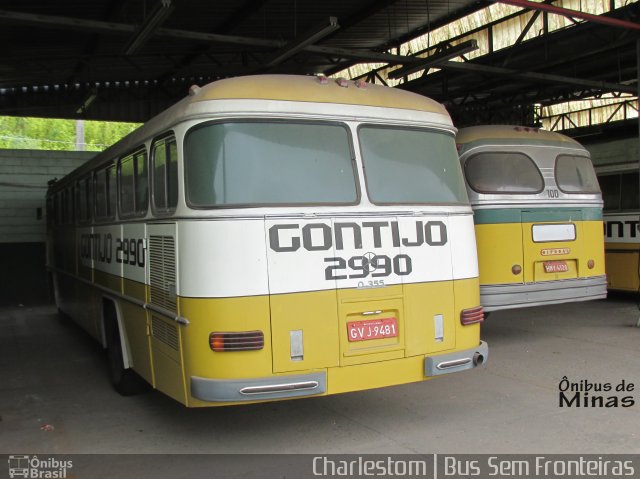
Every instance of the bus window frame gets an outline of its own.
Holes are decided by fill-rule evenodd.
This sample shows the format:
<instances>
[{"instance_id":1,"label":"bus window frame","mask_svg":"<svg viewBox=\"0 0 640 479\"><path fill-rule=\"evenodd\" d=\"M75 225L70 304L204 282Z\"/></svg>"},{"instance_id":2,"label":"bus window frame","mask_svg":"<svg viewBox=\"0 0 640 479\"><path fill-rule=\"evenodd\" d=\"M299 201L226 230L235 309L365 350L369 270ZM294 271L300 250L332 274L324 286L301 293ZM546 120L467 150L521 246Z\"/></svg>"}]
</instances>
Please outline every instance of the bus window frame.
<instances>
[{"instance_id":1,"label":"bus window frame","mask_svg":"<svg viewBox=\"0 0 640 479\"><path fill-rule=\"evenodd\" d=\"M557 155L554 160L554 179L559 190L563 193L569 195L588 195L601 194L601 191L597 177L591 158L587 155L583 155L575 153L570 153L562 152ZM565 157L576 157L583 158L587 159L592 166L592 170L594 174L596 181L598 185L598 190L594 191L595 190L587 191L583 190L579 191L568 191L562 188L557 176L558 168L558 162L559 158L564 156Z\"/></svg>"},{"instance_id":2,"label":"bus window frame","mask_svg":"<svg viewBox=\"0 0 640 479\"><path fill-rule=\"evenodd\" d=\"M118 212L118 218L123 219L140 218L144 217L148 214L149 210L150 191L149 156L145 145L143 144L134 149L130 150L130 152L119 157L116 164L116 171L115 173L117 186L116 203L116 208ZM122 162L125 160L131 160L133 163L133 198L133 212L124 212L122 208L122 181L121 176ZM138 172L136 158L139 154L143 154L145 163L147 170L146 181L147 187L147 191L145 203L143 210L138 210L137 197L137 185Z\"/></svg>"},{"instance_id":3,"label":"bus window frame","mask_svg":"<svg viewBox=\"0 0 640 479\"><path fill-rule=\"evenodd\" d=\"M538 195L545 191L546 185L546 181L534 159L522 151L513 150L501 151L487 150L489 151L481 151L472 154L465 160L463 170L464 179L467 185L476 193L484 195ZM541 188L535 191L524 191L514 190L506 191L484 190L477 189L468 179L467 168L470 161L480 155L495 154L513 154L520 155L528 160L533 165L541 180L542 184Z\"/></svg>"},{"instance_id":4,"label":"bus window frame","mask_svg":"<svg viewBox=\"0 0 640 479\"><path fill-rule=\"evenodd\" d=\"M76 182L76 218L76 224L90 224L93 218L92 205L90 198L92 182L91 179L92 175L91 174L80 177ZM83 202L85 205L84 212L82 206ZM86 214L83 216L83 212Z\"/></svg>"},{"instance_id":5,"label":"bus window frame","mask_svg":"<svg viewBox=\"0 0 640 479\"><path fill-rule=\"evenodd\" d=\"M160 216L164 217L174 215L180 200L180 177L178 173L179 157L177 136L174 131L170 130L153 138L150 144L149 153L149 173L148 177L149 185L149 200L151 207L151 211L154 216ZM173 140L176 146L176 180L177 196L176 205L171 207L162 208L156 207L155 196L155 157L156 145L161 141L166 154L168 140ZM165 173L164 177L165 183L165 204L168 203L168 176L167 172L169 169L167 164L165 164Z\"/></svg>"},{"instance_id":6,"label":"bus window frame","mask_svg":"<svg viewBox=\"0 0 640 479\"><path fill-rule=\"evenodd\" d=\"M461 171L463 191L466 197L463 201L457 202L438 202L434 201L430 202L377 202L372 199L370 192L365 159L362 153L362 145L360 137L360 131L362 128L373 127L381 129L401 130L410 131L424 131L435 132L450 135L453 140L455 159L455 163L453 167L459 167L459 160L455 146L455 133L449 130L431 127L421 127L402 125L392 125L369 122L358 125L356 132L362 164L364 178L363 178L368 200L372 205L379 206L399 206L424 205L455 206L468 205L468 197L465 186L465 179Z\"/></svg>"},{"instance_id":7,"label":"bus window frame","mask_svg":"<svg viewBox=\"0 0 640 479\"><path fill-rule=\"evenodd\" d=\"M235 209L246 208L263 208L268 207L277 208L323 206L352 206L359 205L361 201L360 176L358 170L352 129L347 122L338 120L311 120L271 118L261 118L235 118L206 121L195 125L189 128L182 137L183 164L183 173L184 195L186 204L190 209L197 210ZM296 203L245 203L201 206L192 204L189 197L188 179L188 172L189 168L185 159L185 144L189 135L195 130L217 124L227 124L230 123L270 123L316 125L331 125L338 126L344 129L347 135L348 144L356 196L354 202L318 202Z\"/></svg>"},{"instance_id":8,"label":"bus window frame","mask_svg":"<svg viewBox=\"0 0 640 479\"><path fill-rule=\"evenodd\" d=\"M116 218L116 211L110 211L110 193L113 189L112 181L107 180L106 172L110 169L115 167L115 163L111 160L109 163L101 165L92 172L93 180L93 217L96 223L112 221ZM99 216L97 210L98 204L97 200L98 192L97 183L99 174L105 174L105 207L107 214L106 216Z\"/></svg>"}]
</instances>

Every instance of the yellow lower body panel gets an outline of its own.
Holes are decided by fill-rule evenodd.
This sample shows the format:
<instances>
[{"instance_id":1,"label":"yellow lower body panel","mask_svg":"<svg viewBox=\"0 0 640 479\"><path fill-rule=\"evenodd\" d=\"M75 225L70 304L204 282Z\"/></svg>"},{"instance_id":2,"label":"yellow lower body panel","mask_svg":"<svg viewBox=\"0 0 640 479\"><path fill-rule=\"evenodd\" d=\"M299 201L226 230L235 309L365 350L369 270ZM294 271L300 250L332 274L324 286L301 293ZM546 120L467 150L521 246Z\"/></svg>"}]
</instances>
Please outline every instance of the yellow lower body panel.
<instances>
[{"instance_id":1,"label":"yellow lower body panel","mask_svg":"<svg viewBox=\"0 0 640 479\"><path fill-rule=\"evenodd\" d=\"M609 289L614 290L636 292L640 291L640 267L639 262L640 254L639 245L633 244L610 243L606 245L605 255L606 265L606 271Z\"/></svg>"},{"instance_id":2,"label":"yellow lower body panel","mask_svg":"<svg viewBox=\"0 0 640 479\"><path fill-rule=\"evenodd\" d=\"M333 368L329 368L327 372L327 378L328 394L342 393L383 387L427 380L424 373L424 356L412 357L359 365Z\"/></svg>"},{"instance_id":3,"label":"yellow lower body panel","mask_svg":"<svg viewBox=\"0 0 640 479\"><path fill-rule=\"evenodd\" d=\"M461 310L479 306L478 278L417 284L397 285L379 289L306 292L283 295L227 298L178 298L178 315L188 322L180 322L160 312L143 308L149 297L148 286L101 274L100 290L66 275L61 276L59 291L66 303L73 305L82 298L92 304L89 324L94 334L101 329L101 308L104 298L115 303L124 344L125 364L137 372L157 389L189 407L219 406L280 400L364 390L427 380L435 375L472 368L471 359L478 351L486 356L479 338L479 324L463 326L460 321ZM256 350L214 351L210 344L210 333L241 332L263 332L264 345ZM353 342L348 339L349 324L373 324L391 319L398 334ZM429 364L454 363L453 369L437 371Z\"/></svg>"}]
</instances>

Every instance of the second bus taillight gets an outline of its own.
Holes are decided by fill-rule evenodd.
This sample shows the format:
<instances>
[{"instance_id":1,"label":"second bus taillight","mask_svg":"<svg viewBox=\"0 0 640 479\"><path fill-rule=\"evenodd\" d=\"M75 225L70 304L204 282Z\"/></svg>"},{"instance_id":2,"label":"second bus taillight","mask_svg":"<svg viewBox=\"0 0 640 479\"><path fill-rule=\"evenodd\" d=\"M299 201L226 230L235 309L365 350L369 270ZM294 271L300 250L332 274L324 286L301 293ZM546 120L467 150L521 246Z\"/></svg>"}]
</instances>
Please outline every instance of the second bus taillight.
<instances>
[{"instance_id":1,"label":"second bus taillight","mask_svg":"<svg viewBox=\"0 0 640 479\"><path fill-rule=\"evenodd\" d=\"M462 311L460 317L461 324L468 325L478 323L482 323L484 320L484 311L482 305L477 307L468 309Z\"/></svg>"}]
</instances>

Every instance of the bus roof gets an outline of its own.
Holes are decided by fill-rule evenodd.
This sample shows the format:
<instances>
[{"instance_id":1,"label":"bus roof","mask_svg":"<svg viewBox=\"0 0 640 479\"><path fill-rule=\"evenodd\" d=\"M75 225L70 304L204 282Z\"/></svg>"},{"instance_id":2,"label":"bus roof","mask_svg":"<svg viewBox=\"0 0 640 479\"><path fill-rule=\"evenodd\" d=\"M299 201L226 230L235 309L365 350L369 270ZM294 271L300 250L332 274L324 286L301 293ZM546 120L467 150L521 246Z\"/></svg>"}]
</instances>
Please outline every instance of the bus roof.
<instances>
[{"instance_id":1,"label":"bus roof","mask_svg":"<svg viewBox=\"0 0 640 479\"><path fill-rule=\"evenodd\" d=\"M313 76L281 75L260 75L230 78L214 82L200 88L192 101L201 101L225 99L247 99L326 103L356 105L415 110L438 113L449 116L444 106L434 100L412 92L364 82L356 82L347 80Z\"/></svg>"},{"instance_id":2,"label":"bus roof","mask_svg":"<svg viewBox=\"0 0 640 479\"><path fill-rule=\"evenodd\" d=\"M432 99L407 91L368 83L314 76L288 75L274 75L236 77L216 81L200 87L196 86L190 88L189 95L149 120L143 125L69 174L66 178L75 178L99 166L116 160L122 155L133 151L149 139L170 129L177 123L188 118L196 112L203 112L204 102L219 100L285 101L305 103L317 103L389 108L431 113L443 116L450 123L450 117L445 107ZM217 112L212 104L211 114ZM67 182L61 181L57 186L62 186ZM345 115L353 114L346 110ZM277 108L272 111L277 114ZM57 189L55 185L51 189Z\"/></svg>"},{"instance_id":3,"label":"bus roof","mask_svg":"<svg viewBox=\"0 0 640 479\"><path fill-rule=\"evenodd\" d=\"M584 149L581 144L569 137L558 133L534 128L509 125L484 125L472 127L461 128L456 137L456 141L459 146L460 154L475 146L492 144L495 145L523 145L542 144L553 145L563 147Z\"/></svg>"}]
</instances>

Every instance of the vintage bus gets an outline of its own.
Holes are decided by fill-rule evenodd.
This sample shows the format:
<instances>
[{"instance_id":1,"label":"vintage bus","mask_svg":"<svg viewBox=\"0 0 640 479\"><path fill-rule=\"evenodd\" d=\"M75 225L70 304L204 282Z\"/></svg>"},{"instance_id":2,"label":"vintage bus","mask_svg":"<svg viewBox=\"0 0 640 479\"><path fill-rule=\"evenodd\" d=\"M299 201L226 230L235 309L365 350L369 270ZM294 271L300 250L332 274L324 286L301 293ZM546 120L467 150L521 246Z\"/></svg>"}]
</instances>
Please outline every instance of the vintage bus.
<instances>
[{"instance_id":1,"label":"vintage bus","mask_svg":"<svg viewBox=\"0 0 640 479\"><path fill-rule=\"evenodd\" d=\"M488 348L480 339L481 309L473 221L455 147L455 130L444 107L429 99L409 92L359 82L310 76L265 75L221 80L203 87L192 87L187 97L50 187L49 263L58 307L98 339L107 350L113 384L123 395L135 392L137 375L159 390L189 407L266 401L346 392L425 380L442 374L472 369L487 360Z\"/></svg>"},{"instance_id":2,"label":"vintage bus","mask_svg":"<svg viewBox=\"0 0 640 479\"><path fill-rule=\"evenodd\" d=\"M608 165L597 168L598 179L602 190L604 205L605 239L605 254L608 289L621 291L640 292L640 217L638 163L624 163L626 164Z\"/></svg>"},{"instance_id":3,"label":"vintage bus","mask_svg":"<svg viewBox=\"0 0 640 479\"><path fill-rule=\"evenodd\" d=\"M457 136L460 158L474 215L480 272L481 301L485 311L606 298L606 283L603 244L602 197L588 151L577 142L561 134L528 127L488 125L460 129Z\"/></svg>"}]
</instances>

